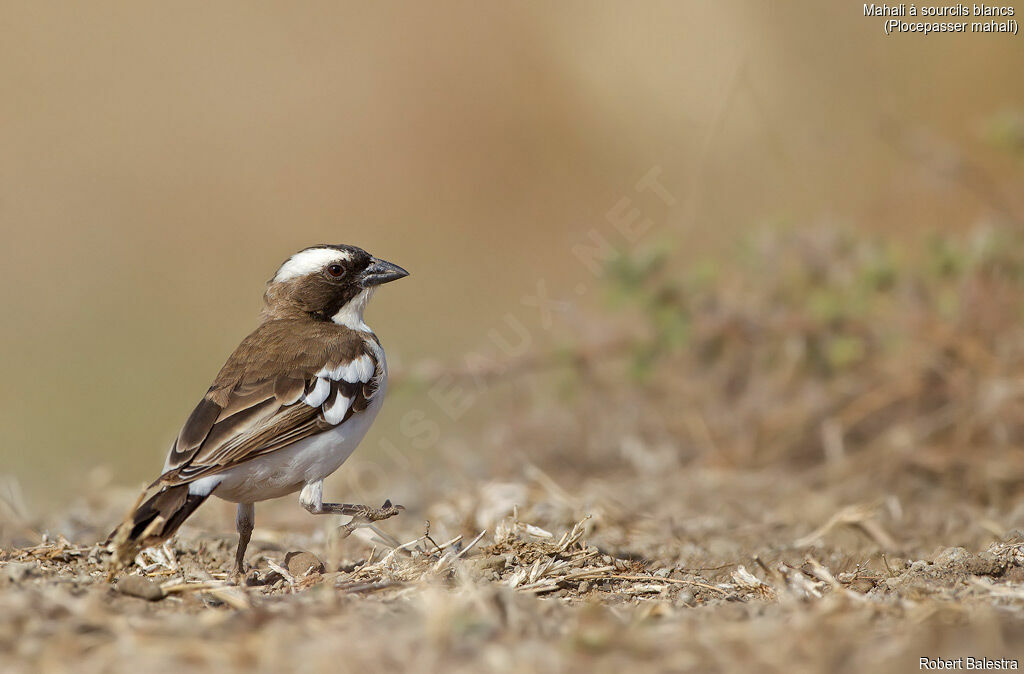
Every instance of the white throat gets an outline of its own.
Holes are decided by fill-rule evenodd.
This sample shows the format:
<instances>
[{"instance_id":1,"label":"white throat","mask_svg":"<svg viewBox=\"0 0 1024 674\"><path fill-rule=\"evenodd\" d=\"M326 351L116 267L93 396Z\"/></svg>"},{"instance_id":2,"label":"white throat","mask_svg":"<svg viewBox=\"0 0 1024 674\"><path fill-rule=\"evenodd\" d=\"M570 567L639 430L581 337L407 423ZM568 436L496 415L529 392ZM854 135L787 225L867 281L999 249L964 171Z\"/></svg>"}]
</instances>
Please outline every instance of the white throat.
<instances>
[{"instance_id":1,"label":"white throat","mask_svg":"<svg viewBox=\"0 0 1024 674\"><path fill-rule=\"evenodd\" d=\"M356 296L342 307L332 318L334 323L345 326L353 330L368 332L373 332L366 324L363 317L365 309L376 288L369 288L363 290Z\"/></svg>"}]
</instances>

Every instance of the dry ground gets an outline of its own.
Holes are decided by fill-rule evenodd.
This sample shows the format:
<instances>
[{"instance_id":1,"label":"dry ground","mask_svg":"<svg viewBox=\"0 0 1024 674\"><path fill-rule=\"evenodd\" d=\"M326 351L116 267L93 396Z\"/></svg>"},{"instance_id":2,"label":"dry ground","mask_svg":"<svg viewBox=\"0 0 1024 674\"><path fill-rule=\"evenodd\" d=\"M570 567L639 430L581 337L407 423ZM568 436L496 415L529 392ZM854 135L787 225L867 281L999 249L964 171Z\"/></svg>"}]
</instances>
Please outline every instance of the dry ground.
<instances>
[{"instance_id":1,"label":"dry ground","mask_svg":"<svg viewBox=\"0 0 1024 674\"><path fill-rule=\"evenodd\" d=\"M887 265L884 250L823 237L767 244L772 269L682 281L642 266L622 271L629 312L650 317L646 332L629 337L630 348L612 358L606 343L583 348L552 372L530 359L536 375L494 384L476 410L490 422L445 439L431 452L379 459L389 495L409 508L399 517L339 541L330 535L335 523L309 517L290 501L258 509L248 585L235 587L224 580L233 549L228 508L207 505L166 549L151 552L115 585L106 579L105 555L96 545L136 496L95 475L79 501L46 516L32 516L7 489L0 554L0 667L5 671L176 671L206 669L260 671L589 671L594 670L819 672L916 671L919 657L1024 657L1024 533L1022 422L1024 344L1020 318L1020 245L1003 243L937 249L928 261Z\"/></svg>"},{"instance_id":2,"label":"dry ground","mask_svg":"<svg viewBox=\"0 0 1024 674\"><path fill-rule=\"evenodd\" d=\"M618 667L705 671L910 671L920 656L1020 657L1024 626L1024 536L995 532L983 508L957 497L955 489L924 487L927 477L915 476L925 494L900 494L873 505L863 499L871 493L808 476L698 469L671 474L666 486L655 473L638 470L567 491L535 466L514 482L492 483L435 504L430 540L413 530L411 518L382 527L415 543L396 553L388 544L357 535L341 541L260 528L252 549L251 587L233 587L221 579L231 560L232 538L191 528L131 572L150 581L109 583L98 547L70 544L62 537L29 547L4 550L0 576L0 661L5 671L170 671L200 667L323 671L412 670L583 671ZM480 523L479 512L496 512L518 500L518 514ZM445 537L455 531L475 531L478 524L489 526L475 546L468 534L454 544Z\"/></svg>"}]
</instances>

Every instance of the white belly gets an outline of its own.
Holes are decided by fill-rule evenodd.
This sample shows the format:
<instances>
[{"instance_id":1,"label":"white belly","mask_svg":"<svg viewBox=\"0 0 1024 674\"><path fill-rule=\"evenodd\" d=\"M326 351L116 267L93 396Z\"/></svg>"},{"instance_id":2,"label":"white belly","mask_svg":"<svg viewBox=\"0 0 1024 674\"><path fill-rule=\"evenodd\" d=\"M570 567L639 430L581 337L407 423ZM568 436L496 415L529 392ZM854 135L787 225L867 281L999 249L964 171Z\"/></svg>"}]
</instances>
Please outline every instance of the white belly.
<instances>
[{"instance_id":1,"label":"white belly","mask_svg":"<svg viewBox=\"0 0 1024 674\"><path fill-rule=\"evenodd\" d=\"M346 421L333 428L219 473L196 481L190 491L207 493L214 488L214 495L231 502L248 503L276 498L298 491L306 484L322 480L337 470L352 453L365 436L381 408L386 391L387 378L386 365L378 390L364 411L354 414Z\"/></svg>"}]
</instances>

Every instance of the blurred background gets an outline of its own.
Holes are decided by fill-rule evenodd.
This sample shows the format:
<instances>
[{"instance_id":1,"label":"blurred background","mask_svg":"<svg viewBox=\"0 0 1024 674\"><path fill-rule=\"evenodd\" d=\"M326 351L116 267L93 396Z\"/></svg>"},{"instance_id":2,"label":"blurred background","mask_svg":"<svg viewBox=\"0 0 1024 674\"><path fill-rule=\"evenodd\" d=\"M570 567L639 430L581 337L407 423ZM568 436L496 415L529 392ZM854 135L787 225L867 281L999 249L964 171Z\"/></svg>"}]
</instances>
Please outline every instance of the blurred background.
<instances>
[{"instance_id":1,"label":"blurred background","mask_svg":"<svg viewBox=\"0 0 1024 674\"><path fill-rule=\"evenodd\" d=\"M624 255L656 250L678 274L721 269L746 251L771 268L773 255L749 246L763 236L836 228L859 237L899 241L911 260L935 233L1013 231L1022 224L1021 149L1024 138L1023 42L1008 35L883 36L880 20L863 16L860 4L807 2L625 3L306 3L301 13L281 3L110 3L83 5L8 3L2 10L6 36L0 45L0 205L4 378L0 419L0 472L17 477L34 509L58 506L93 467L107 466L115 483L134 484L155 477L169 442L231 349L256 323L264 283L288 254L318 242L357 244L412 271L414 276L379 293L367 316L385 344L398 377L464 367L464 354L491 348L488 332L498 328L514 341L507 314L530 329L529 352L540 358L570 341L583 347L619 333L595 317L607 310L603 283L572 252L596 228ZM446 435L475 418L440 414L427 386L398 387L363 448L378 453L385 433L402 454L416 453L415 433L394 432L409 411L423 409ZM635 246L609 224L608 215L625 198L655 224ZM557 303L555 329L530 301L540 285ZM653 169L674 203L634 186ZM473 411L484 420L511 414L493 398Z\"/></svg>"},{"instance_id":2,"label":"blurred background","mask_svg":"<svg viewBox=\"0 0 1024 674\"><path fill-rule=\"evenodd\" d=\"M884 36L881 21L853 2L312 2L180 2L0 3L0 308L4 372L0 420L0 654L35 663L13 671L156 671L294 669L297 642L310 669L481 671L595 671L596 662L663 671L911 671L922 655L1024 656L1024 79L1024 40L1009 33ZM380 538L335 539L335 518L310 518L291 497L260 505L249 560L264 583L241 592L242 606L200 591L152 605L112 591L95 548L161 467L169 444L231 350L256 326L265 282L291 253L318 242L356 244L413 272L377 294L366 316L386 346L393 373L386 406L359 451L329 480L324 493L335 501L404 503L407 512L381 526L400 541L456 539L480 543L449 575L428 551L388 567ZM183 566L140 563L155 579L224 577L234 548L233 505L211 498L168 548ZM328 573L292 584L274 571L299 549L320 556ZM589 576L540 582L569 563L552 543L571 531Z\"/></svg>"}]
</instances>

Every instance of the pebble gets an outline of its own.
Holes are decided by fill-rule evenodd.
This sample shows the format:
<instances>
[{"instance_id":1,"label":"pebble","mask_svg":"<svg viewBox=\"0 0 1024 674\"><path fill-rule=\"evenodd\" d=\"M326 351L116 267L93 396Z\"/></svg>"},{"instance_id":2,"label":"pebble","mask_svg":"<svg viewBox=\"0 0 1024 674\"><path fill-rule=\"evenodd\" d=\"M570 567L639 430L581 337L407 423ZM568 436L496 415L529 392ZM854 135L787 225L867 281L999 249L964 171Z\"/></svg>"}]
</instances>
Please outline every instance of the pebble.
<instances>
[{"instance_id":1,"label":"pebble","mask_svg":"<svg viewBox=\"0 0 1024 674\"><path fill-rule=\"evenodd\" d=\"M979 555L973 554L963 547L949 547L935 557L934 564L948 570L965 572L977 575L989 575L996 574L1002 571L1002 566L993 554L987 551Z\"/></svg>"},{"instance_id":2,"label":"pebble","mask_svg":"<svg viewBox=\"0 0 1024 674\"><path fill-rule=\"evenodd\" d=\"M157 601L164 598L165 595L160 585L149 579L141 576L130 575L122 578L118 581L116 588L119 593L144 599L150 601Z\"/></svg>"},{"instance_id":3,"label":"pebble","mask_svg":"<svg viewBox=\"0 0 1024 674\"><path fill-rule=\"evenodd\" d=\"M494 555L492 556L480 558L477 564L482 570L503 570L507 565L508 561L507 557L500 555Z\"/></svg>"},{"instance_id":4,"label":"pebble","mask_svg":"<svg viewBox=\"0 0 1024 674\"><path fill-rule=\"evenodd\" d=\"M693 606L695 602L694 596L691 592L687 590L683 590L678 593L675 598L677 604L682 604L688 606Z\"/></svg>"},{"instance_id":5,"label":"pebble","mask_svg":"<svg viewBox=\"0 0 1024 674\"><path fill-rule=\"evenodd\" d=\"M583 581L578 585L578 590L580 594L585 594L591 589L591 585L589 581Z\"/></svg>"},{"instance_id":6,"label":"pebble","mask_svg":"<svg viewBox=\"0 0 1024 674\"><path fill-rule=\"evenodd\" d=\"M962 547L948 547L934 559L934 563L939 566L950 567L966 566L973 556L969 551Z\"/></svg>"},{"instance_id":7,"label":"pebble","mask_svg":"<svg viewBox=\"0 0 1024 674\"><path fill-rule=\"evenodd\" d=\"M321 574L325 572L325 566L321 560L315 555L307 551L294 551L286 554L285 559L285 566L293 578L300 579L308 574Z\"/></svg>"}]
</instances>

